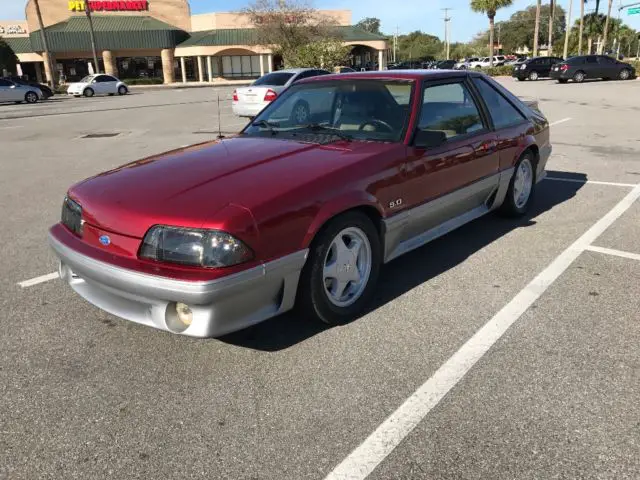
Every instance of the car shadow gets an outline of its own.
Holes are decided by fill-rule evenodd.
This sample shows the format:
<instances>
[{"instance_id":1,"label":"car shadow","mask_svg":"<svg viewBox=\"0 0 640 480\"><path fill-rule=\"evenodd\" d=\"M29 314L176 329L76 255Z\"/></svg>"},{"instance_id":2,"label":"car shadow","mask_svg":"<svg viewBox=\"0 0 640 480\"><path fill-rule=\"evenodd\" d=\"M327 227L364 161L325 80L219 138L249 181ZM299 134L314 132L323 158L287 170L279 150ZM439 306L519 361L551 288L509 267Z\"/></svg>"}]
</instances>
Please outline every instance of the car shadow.
<instances>
[{"instance_id":1,"label":"car shadow","mask_svg":"<svg viewBox=\"0 0 640 480\"><path fill-rule=\"evenodd\" d=\"M535 202L531 210L524 218L510 219L491 214L474 221L434 241L383 266L380 276L374 301L362 316L390 302L396 298L465 261L470 256L515 229L531 227L536 224L535 218L574 197L587 180L586 174L548 171L550 177L566 179L571 181L543 181L538 185ZM332 327L323 325L315 319L305 318L298 313L289 312L238 332L217 339L229 344L262 351L279 351L306 340Z\"/></svg>"}]
</instances>

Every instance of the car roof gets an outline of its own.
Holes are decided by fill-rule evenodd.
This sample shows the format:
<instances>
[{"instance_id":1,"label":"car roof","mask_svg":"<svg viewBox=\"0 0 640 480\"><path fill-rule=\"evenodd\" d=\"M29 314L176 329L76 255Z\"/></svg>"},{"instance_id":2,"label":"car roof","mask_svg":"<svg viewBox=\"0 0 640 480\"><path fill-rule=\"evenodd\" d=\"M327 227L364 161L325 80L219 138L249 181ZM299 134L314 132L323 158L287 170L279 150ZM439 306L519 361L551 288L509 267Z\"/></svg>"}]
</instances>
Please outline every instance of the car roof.
<instances>
[{"instance_id":1,"label":"car roof","mask_svg":"<svg viewBox=\"0 0 640 480\"><path fill-rule=\"evenodd\" d=\"M467 76L481 76L480 73L461 70L384 70L382 71L371 71L324 75L301 80L295 84L323 81L336 80L344 81L351 79L362 80L362 79L385 80L418 80L422 79L431 80L453 78L463 78Z\"/></svg>"},{"instance_id":2,"label":"car roof","mask_svg":"<svg viewBox=\"0 0 640 480\"><path fill-rule=\"evenodd\" d=\"M265 75L267 75L271 73L290 73L294 74L299 73L306 71L313 70L317 70L319 69L311 68L290 68L292 69L275 70L277 71L270 72Z\"/></svg>"}]
</instances>

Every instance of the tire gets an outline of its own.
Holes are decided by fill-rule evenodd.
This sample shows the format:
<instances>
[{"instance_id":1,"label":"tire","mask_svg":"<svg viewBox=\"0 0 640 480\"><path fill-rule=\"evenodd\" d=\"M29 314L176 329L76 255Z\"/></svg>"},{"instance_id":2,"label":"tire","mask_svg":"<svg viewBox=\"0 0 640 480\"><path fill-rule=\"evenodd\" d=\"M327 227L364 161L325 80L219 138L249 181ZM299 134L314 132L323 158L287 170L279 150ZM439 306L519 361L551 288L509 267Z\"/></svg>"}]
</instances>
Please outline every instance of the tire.
<instances>
[{"instance_id":1,"label":"tire","mask_svg":"<svg viewBox=\"0 0 640 480\"><path fill-rule=\"evenodd\" d=\"M508 190L504 201L499 210L499 213L508 217L521 217L527 213L535 196L536 184L535 157L531 151L527 151L521 157L516 164L513 176L510 181ZM522 178L523 184L519 183ZM528 188L528 192L524 191Z\"/></svg>"},{"instance_id":2,"label":"tire","mask_svg":"<svg viewBox=\"0 0 640 480\"><path fill-rule=\"evenodd\" d=\"M116 94L110 93L109 92L108 96L113 96Z\"/></svg>"},{"instance_id":3,"label":"tire","mask_svg":"<svg viewBox=\"0 0 640 480\"><path fill-rule=\"evenodd\" d=\"M25 99L24 101L29 104L33 104L37 103L39 99L37 94L32 91L30 91L25 94Z\"/></svg>"},{"instance_id":4,"label":"tire","mask_svg":"<svg viewBox=\"0 0 640 480\"><path fill-rule=\"evenodd\" d=\"M573 78L574 82L578 83L582 83L585 79L586 78L586 74L582 71L579 71L575 73Z\"/></svg>"},{"instance_id":5,"label":"tire","mask_svg":"<svg viewBox=\"0 0 640 480\"><path fill-rule=\"evenodd\" d=\"M537 81L539 77L539 76L538 72L534 71L533 71L529 73L528 79L531 81Z\"/></svg>"},{"instance_id":6,"label":"tire","mask_svg":"<svg viewBox=\"0 0 640 480\"><path fill-rule=\"evenodd\" d=\"M516 77L516 80L519 81L524 81L525 79L520 77Z\"/></svg>"},{"instance_id":7,"label":"tire","mask_svg":"<svg viewBox=\"0 0 640 480\"><path fill-rule=\"evenodd\" d=\"M90 98L94 96L95 94L94 90L91 88L86 88L83 93L84 96L88 98Z\"/></svg>"},{"instance_id":8,"label":"tire","mask_svg":"<svg viewBox=\"0 0 640 480\"><path fill-rule=\"evenodd\" d=\"M558 83L563 84L567 84L568 82L568 80L566 79L558 79Z\"/></svg>"},{"instance_id":9,"label":"tire","mask_svg":"<svg viewBox=\"0 0 640 480\"><path fill-rule=\"evenodd\" d=\"M311 246L308 261L303 269L298 290L297 309L329 325L341 325L351 320L369 304L375 292L375 286L379 275L382 256L382 248L379 234L372 222L366 215L358 212L348 212L333 219L318 233ZM361 245L356 258L351 254L349 248L357 238ZM347 249L339 252L339 243ZM343 295L337 292L343 287ZM360 278L360 284L357 283L356 277ZM341 277L330 277L337 274ZM333 270L330 265L336 265Z\"/></svg>"},{"instance_id":10,"label":"tire","mask_svg":"<svg viewBox=\"0 0 640 480\"><path fill-rule=\"evenodd\" d=\"M298 101L294 106L291 113L291 121L296 125L305 125L310 123L310 109L308 103L304 101Z\"/></svg>"},{"instance_id":11,"label":"tire","mask_svg":"<svg viewBox=\"0 0 640 480\"><path fill-rule=\"evenodd\" d=\"M625 81L623 80L627 80L631 78L631 71L630 73L629 69L623 68L619 73L619 79Z\"/></svg>"},{"instance_id":12,"label":"tire","mask_svg":"<svg viewBox=\"0 0 640 480\"><path fill-rule=\"evenodd\" d=\"M127 87L123 86L120 86L118 89L118 94L121 96L125 95L129 92L128 91Z\"/></svg>"}]
</instances>

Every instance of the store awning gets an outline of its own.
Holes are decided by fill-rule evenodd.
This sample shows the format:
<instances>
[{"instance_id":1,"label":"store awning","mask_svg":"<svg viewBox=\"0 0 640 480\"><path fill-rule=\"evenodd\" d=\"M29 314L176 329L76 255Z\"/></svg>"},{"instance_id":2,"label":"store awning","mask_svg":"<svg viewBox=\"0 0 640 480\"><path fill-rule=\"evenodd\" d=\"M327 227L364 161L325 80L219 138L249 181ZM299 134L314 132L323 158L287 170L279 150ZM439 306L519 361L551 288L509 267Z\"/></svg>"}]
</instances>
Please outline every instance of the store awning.
<instances>
[{"instance_id":1,"label":"store awning","mask_svg":"<svg viewBox=\"0 0 640 480\"><path fill-rule=\"evenodd\" d=\"M190 36L187 32L149 16L139 16L93 15L92 18L97 50L155 49L173 48ZM88 19L84 17L71 17L67 21L58 23L46 28L47 38L50 50L56 52L91 51L91 43ZM31 45L35 51L43 51L39 30L30 33Z\"/></svg>"},{"instance_id":2,"label":"store awning","mask_svg":"<svg viewBox=\"0 0 640 480\"><path fill-rule=\"evenodd\" d=\"M15 54L20 54L33 53L34 51L32 48L31 43L29 37L3 37L2 40L12 49Z\"/></svg>"}]
</instances>

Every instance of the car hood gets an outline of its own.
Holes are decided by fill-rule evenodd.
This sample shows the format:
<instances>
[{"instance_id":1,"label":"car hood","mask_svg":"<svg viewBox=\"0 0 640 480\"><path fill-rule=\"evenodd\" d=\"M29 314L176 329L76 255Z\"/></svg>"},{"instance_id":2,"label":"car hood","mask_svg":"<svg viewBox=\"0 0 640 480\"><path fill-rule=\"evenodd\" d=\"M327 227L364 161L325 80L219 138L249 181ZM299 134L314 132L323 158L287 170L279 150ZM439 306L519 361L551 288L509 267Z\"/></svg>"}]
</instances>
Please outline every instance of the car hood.
<instances>
[{"instance_id":1,"label":"car hood","mask_svg":"<svg viewBox=\"0 0 640 480\"><path fill-rule=\"evenodd\" d=\"M88 83L80 82L76 82L69 84L68 89L72 89L83 88L89 85Z\"/></svg>"},{"instance_id":2,"label":"car hood","mask_svg":"<svg viewBox=\"0 0 640 480\"><path fill-rule=\"evenodd\" d=\"M82 205L84 220L90 224L114 232L140 239L153 224L164 224L196 228L214 226L214 214L231 204L253 210L275 199L290 198L289 203L298 201L296 195L304 195L304 186L366 157L377 154L395 145L366 142L344 142L322 145L279 139L248 137L236 137L196 145L140 160L90 178L72 187L69 194Z\"/></svg>"}]
</instances>

